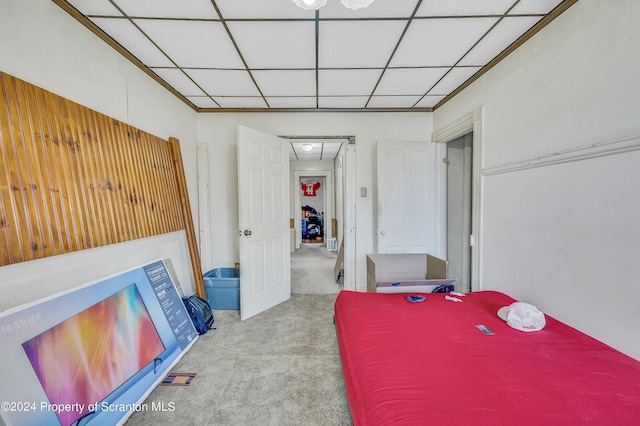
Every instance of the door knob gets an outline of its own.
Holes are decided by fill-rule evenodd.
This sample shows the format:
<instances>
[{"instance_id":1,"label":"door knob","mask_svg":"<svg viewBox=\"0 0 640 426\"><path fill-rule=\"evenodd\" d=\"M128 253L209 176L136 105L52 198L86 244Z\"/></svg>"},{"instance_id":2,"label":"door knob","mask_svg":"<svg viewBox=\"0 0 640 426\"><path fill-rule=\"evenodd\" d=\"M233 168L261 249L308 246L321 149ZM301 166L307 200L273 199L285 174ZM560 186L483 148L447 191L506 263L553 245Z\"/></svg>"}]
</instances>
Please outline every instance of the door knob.
<instances>
[{"instance_id":1,"label":"door knob","mask_svg":"<svg viewBox=\"0 0 640 426\"><path fill-rule=\"evenodd\" d=\"M245 236L249 236L253 234L252 233L250 230L245 230L244 233Z\"/></svg>"},{"instance_id":2,"label":"door knob","mask_svg":"<svg viewBox=\"0 0 640 426\"><path fill-rule=\"evenodd\" d=\"M386 234L386 231L384 230L383 230L379 233L383 236L387 235Z\"/></svg>"}]
</instances>

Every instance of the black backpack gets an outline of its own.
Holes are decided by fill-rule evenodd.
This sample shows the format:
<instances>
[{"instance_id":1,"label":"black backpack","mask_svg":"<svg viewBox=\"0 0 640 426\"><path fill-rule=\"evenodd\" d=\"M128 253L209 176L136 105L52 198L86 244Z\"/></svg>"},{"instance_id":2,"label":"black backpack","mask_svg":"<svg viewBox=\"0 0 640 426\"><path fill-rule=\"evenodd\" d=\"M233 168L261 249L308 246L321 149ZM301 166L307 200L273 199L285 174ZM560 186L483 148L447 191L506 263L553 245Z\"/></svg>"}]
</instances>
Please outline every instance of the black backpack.
<instances>
[{"instance_id":1,"label":"black backpack","mask_svg":"<svg viewBox=\"0 0 640 426\"><path fill-rule=\"evenodd\" d=\"M207 301L195 295L182 298L184 304L187 312L189 315L197 332L201 335L206 333L211 328L214 321L213 313L209 304Z\"/></svg>"}]
</instances>

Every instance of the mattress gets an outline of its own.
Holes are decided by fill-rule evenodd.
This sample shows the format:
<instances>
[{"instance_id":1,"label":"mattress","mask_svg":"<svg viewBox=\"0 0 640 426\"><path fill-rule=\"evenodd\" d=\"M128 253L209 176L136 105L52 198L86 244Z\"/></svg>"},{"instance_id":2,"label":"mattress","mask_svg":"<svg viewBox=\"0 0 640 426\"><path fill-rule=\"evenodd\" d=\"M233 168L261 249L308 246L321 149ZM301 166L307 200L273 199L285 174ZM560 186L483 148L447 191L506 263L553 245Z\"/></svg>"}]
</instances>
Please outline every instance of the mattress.
<instances>
[{"instance_id":1,"label":"mattress","mask_svg":"<svg viewBox=\"0 0 640 426\"><path fill-rule=\"evenodd\" d=\"M496 315L497 309L516 301L507 295L492 291L478 291L460 298L461 302L446 299L446 294L424 294L425 302L409 304L405 294L385 294L342 291L335 301L335 321L346 391L354 425L581 425L640 425L640 362L549 316L545 328L539 332L525 333L511 328ZM495 334L485 334L478 326L484 326Z\"/></svg>"}]
</instances>

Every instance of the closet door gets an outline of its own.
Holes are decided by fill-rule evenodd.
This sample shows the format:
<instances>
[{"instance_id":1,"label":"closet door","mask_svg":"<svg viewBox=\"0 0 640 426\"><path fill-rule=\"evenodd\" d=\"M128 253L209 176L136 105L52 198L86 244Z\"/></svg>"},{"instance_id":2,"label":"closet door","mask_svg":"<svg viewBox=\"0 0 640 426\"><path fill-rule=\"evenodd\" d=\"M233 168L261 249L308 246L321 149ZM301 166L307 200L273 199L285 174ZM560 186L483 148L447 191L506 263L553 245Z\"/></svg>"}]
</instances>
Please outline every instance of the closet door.
<instances>
[{"instance_id":1,"label":"closet door","mask_svg":"<svg viewBox=\"0 0 640 426\"><path fill-rule=\"evenodd\" d=\"M429 171L429 145L425 142L377 142L377 159L378 219L377 239L378 253L428 253L434 237L434 224L432 209L428 202L428 189L433 171Z\"/></svg>"}]
</instances>

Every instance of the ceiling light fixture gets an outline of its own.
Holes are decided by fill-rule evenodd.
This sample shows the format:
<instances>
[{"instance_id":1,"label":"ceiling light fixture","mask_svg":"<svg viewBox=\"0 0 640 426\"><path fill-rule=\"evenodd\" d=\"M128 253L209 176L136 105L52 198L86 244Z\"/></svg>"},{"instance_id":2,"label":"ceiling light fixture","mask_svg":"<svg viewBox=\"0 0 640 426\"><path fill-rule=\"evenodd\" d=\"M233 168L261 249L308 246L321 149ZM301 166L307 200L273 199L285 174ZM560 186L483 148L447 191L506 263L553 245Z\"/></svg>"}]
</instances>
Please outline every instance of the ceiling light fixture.
<instances>
[{"instance_id":1,"label":"ceiling light fixture","mask_svg":"<svg viewBox=\"0 0 640 426\"><path fill-rule=\"evenodd\" d=\"M299 7L306 10L316 10L323 6L327 3L327 0L293 0L294 3Z\"/></svg>"},{"instance_id":2,"label":"ceiling light fixture","mask_svg":"<svg viewBox=\"0 0 640 426\"><path fill-rule=\"evenodd\" d=\"M347 8L352 10L356 10L367 7L375 0L341 0L341 3Z\"/></svg>"},{"instance_id":3,"label":"ceiling light fixture","mask_svg":"<svg viewBox=\"0 0 640 426\"><path fill-rule=\"evenodd\" d=\"M320 8L326 4L328 0L292 0L297 6L303 9L308 10L316 10ZM341 0L341 3L347 8L353 10L357 10L368 6L375 0Z\"/></svg>"},{"instance_id":4,"label":"ceiling light fixture","mask_svg":"<svg viewBox=\"0 0 640 426\"><path fill-rule=\"evenodd\" d=\"M308 143L304 144L303 143L302 147L304 151L311 151L312 149L312 145Z\"/></svg>"}]
</instances>

